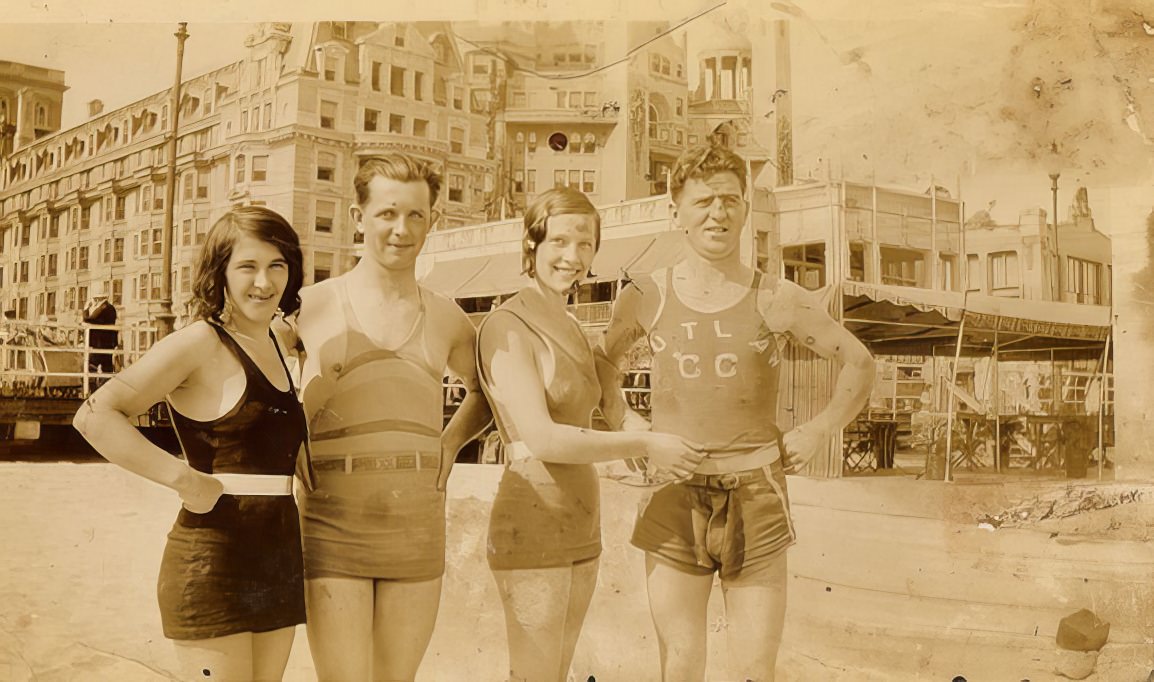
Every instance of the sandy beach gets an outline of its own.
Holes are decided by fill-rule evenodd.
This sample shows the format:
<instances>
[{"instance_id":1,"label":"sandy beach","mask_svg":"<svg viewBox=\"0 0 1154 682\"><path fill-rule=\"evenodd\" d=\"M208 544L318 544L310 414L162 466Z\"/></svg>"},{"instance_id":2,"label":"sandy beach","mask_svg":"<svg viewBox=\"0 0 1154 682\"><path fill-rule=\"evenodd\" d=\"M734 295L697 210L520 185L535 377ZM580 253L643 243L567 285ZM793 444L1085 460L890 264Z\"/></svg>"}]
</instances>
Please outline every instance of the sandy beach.
<instances>
[{"instance_id":1,"label":"sandy beach","mask_svg":"<svg viewBox=\"0 0 1154 682\"><path fill-rule=\"evenodd\" d=\"M1110 639L1090 680L1143 681L1154 666L1153 552L1145 540L1154 512L1149 489L1139 486L1133 504L992 530L978 525L978 514L1015 508L1022 497L1062 494L1063 485L1037 483L1009 488L996 485L955 486L907 479L826 481L791 478L799 542L791 551L791 582L786 637L779 665L779 680L939 680L962 674L968 680L1056 680L1054 635L1059 618L1084 606L1113 622ZM102 463L0 463L0 520L0 680L173 680L174 652L162 635L155 600L155 581L164 540L179 505L173 493ZM507 663L501 607L484 559L484 531L500 467L459 464L450 483L449 557L441 617L418 680L502 680ZM597 592L577 651L571 680L658 680L657 649L645 599L642 554L627 544L632 515L645 491L606 479L603 484L604 553ZM724 620L719 597L711 603L709 680L724 680ZM302 626L284 679L315 680Z\"/></svg>"}]
</instances>

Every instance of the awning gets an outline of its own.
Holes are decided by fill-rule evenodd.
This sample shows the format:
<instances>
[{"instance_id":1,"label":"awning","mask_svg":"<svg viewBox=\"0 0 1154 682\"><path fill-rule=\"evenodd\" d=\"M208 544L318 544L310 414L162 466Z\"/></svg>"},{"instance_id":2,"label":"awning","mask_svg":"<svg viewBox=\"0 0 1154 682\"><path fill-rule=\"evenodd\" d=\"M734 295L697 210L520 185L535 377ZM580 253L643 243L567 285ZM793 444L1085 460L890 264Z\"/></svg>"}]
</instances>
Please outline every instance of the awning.
<instances>
[{"instance_id":1,"label":"awning","mask_svg":"<svg viewBox=\"0 0 1154 682\"><path fill-rule=\"evenodd\" d=\"M652 245L631 262L625 266L624 270L630 278L635 278L662 268L670 267L680 260L685 246L684 235L681 231L670 231L657 234Z\"/></svg>"},{"instance_id":2,"label":"awning","mask_svg":"<svg viewBox=\"0 0 1154 682\"><path fill-rule=\"evenodd\" d=\"M483 269L487 261L485 257L440 261L436 262L430 272L421 280L421 284L428 289L452 298L457 290L466 285L476 277Z\"/></svg>"},{"instance_id":3,"label":"awning","mask_svg":"<svg viewBox=\"0 0 1154 682\"><path fill-rule=\"evenodd\" d=\"M887 285L868 284L850 281L843 284L843 312L846 326L876 352L900 354L932 354L934 347L955 343L961 320L965 320L965 344L974 349L991 348L996 332L999 348L1026 351L1045 349L1076 351L1100 347L1108 336L1110 325L1109 307L1058 302L1036 301L995 297L972 293L966 294Z\"/></svg>"},{"instance_id":4,"label":"awning","mask_svg":"<svg viewBox=\"0 0 1154 682\"><path fill-rule=\"evenodd\" d=\"M461 299L514 293L530 282L521 273L521 255L518 251L489 255L438 261L421 281L424 287L452 298ZM673 263L681 249L681 232L605 239L601 245L591 267L594 282L617 281L627 276L633 277Z\"/></svg>"}]
</instances>

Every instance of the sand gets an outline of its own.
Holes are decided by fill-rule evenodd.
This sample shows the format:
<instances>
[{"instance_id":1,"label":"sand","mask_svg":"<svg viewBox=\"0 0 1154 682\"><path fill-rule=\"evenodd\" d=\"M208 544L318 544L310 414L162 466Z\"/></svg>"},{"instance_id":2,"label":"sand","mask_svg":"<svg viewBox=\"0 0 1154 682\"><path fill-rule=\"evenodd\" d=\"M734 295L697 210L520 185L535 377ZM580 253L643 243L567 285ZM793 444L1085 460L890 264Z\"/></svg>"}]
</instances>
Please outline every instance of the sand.
<instances>
[{"instance_id":1,"label":"sand","mask_svg":"<svg viewBox=\"0 0 1154 682\"><path fill-rule=\"evenodd\" d=\"M790 550L790 601L778 680L902 680L933 679L1049 679L1057 654L1053 638L1058 618L1086 606L1114 623L1109 640L1091 680L1143 680L1151 668L1154 551L1132 527L1149 526L1154 513L1146 487L1137 501L1113 509L1125 523L1120 540L1106 510L1096 510L1080 526L1069 517L1056 527L983 529L967 510L989 513L1044 494L1059 495L1065 484L1032 484L1025 489L987 484L968 488L896 477L870 480L790 479L800 543ZM161 635L155 597L155 579L165 536L178 506L172 493L105 464L0 464L0 520L0 680L168 680L175 662L172 647ZM483 558L483 533L499 467L459 464L450 485L449 562L441 614L419 680L501 680L507 663L500 604ZM658 680L656 643L645 600L642 556L626 542L632 516L643 491L610 481L603 482L604 552L599 584L575 658L572 680ZM709 680L724 680L724 616L717 598L711 603ZM301 627L284 679L315 680Z\"/></svg>"}]
</instances>

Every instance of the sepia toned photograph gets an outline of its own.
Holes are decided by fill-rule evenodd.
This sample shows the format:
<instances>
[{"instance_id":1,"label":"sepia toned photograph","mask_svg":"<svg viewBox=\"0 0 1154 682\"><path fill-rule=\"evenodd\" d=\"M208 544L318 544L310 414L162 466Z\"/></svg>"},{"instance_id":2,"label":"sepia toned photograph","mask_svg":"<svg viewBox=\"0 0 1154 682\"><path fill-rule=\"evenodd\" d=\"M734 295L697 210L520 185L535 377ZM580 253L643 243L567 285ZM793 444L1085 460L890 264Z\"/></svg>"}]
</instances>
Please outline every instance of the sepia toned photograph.
<instances>
[{"instance_id":1,"label":"sepia toned photograph","mask_svg":"<svg viewBox=\"0 0 1154 682\"><path fill-rule=\"evenodd\" d=\"M131 7L129 3L27 9L0 23L0 503L0 680L635 681L1154 680L1154 426L1154 9L1129 0L647 1L464 0L434 7L387 8L351 1L327 7Z\"/></svg>"}]
</instances>

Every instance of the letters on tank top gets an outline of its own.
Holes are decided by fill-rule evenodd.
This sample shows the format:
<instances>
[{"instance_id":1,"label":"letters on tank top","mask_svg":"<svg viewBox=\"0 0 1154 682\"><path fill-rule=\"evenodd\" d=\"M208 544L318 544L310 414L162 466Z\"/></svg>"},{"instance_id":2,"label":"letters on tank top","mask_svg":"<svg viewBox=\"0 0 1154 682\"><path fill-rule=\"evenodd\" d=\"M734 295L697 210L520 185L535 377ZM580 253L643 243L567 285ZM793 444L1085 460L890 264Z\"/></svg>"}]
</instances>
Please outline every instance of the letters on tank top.
<instances>
[{"instance_id":1,"label":"letters on tank top","mask_svg":"<svg viewBox=\"0 0 1154 682\"><path fill-rule=\"evenodd\" d=\"M666 272L663 305L647 336L652 355L652 419L655 430L679 435L710 447L713 458L753 451L776 442L781 433L776 426L779 373L787 336L769 330L757 308L757 291L761 275L757 273L747 294L732 306L716 312L701 312L690 308L679 299L674 289L671 269Z\"/></svg>"}]
</instances>

